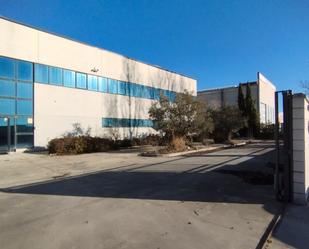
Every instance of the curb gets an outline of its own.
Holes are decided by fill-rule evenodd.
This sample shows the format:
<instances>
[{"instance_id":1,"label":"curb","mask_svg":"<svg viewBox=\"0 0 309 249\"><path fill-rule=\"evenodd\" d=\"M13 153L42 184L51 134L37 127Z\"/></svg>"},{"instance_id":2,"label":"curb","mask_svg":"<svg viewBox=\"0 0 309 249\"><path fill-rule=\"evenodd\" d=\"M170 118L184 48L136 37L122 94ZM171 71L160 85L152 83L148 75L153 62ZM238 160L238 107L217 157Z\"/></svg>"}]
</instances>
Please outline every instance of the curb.
<instances>
[{"instance_id":1,"label":"curb","mask_svg":"<svg viewBox=\"0 0 309 249\"><path fill-rule=\"evenodd\" d=\"M281 208L278 213L274 216L268 225L261 238L255 249L265 249L269 248L269 244L271 243L269 240L278 224L281 220L284 213L285 207L284 203L281 207Z\"/></svg>"},{"instance_id":2,"label":"curb","mask_svg":"<svg viewBox=\"0 0 309 249\"><path fill-rule=\"evenodd\" d=\"M200 153L201 152L212 152L223 149L227 149L237 147L243 146L249 143L247 142L241 142L236 144L230 145L218 145L200 149L196 150L180 152L173 153L161 154L157 153L151 154L140 153L139 156L148 157L172 157L183 156Z\"/></svg>"}]
</instances>

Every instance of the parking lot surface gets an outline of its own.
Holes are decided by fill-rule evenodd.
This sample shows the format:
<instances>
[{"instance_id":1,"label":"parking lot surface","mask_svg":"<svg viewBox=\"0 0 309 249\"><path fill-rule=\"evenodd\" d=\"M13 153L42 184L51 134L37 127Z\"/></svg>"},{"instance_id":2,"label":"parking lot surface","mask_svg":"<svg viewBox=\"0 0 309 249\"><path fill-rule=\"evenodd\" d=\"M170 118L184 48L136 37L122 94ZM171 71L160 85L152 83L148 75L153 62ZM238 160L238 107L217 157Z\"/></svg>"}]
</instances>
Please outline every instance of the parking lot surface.
<instances>
[{"instance_id":1,"label":"parking lot surface","mask_svg":"<svg viewBox=\"0 0 309 249\"><path fill-rule=\"evenodd\" d=\"M134 153L99 153L74 156L52 157L42 154L29 154L7 155L0 157L0 248L41 248L144 248L204 248L255 248L269 223L280 207L274 198L272 182L272 163L274 150L271 143L259 143L237 148L185 157L165 158L147 158L139 157Z\"/></svg>"}]
</instances>

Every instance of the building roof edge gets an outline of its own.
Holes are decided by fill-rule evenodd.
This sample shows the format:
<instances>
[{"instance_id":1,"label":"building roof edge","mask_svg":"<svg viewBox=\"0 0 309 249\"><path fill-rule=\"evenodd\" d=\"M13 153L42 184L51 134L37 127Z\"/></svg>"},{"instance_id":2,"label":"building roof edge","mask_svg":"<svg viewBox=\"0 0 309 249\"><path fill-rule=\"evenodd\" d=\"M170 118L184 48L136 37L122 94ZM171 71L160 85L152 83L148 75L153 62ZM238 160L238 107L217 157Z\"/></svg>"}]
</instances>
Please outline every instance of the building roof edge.
<instances>
[{"instance_id":1,"label":"building roof edge","mask_svg":"<svg viewBox=\"0 0 309 249\"><path fill-rule=\"evenodd\" d=\"M197 79L196 79L191 76L186 75L182 73L179 73L175 71L167 69L157 65L149 63L127 56L121 54L104 48L95 46L85 42L77 40L67 36L59 34L55 32L49 31L42 28L37 27L32 25L26 24L20 21L19 21L0 15L0 19L2 19L11 22L21 25L43 32L56 36L75 42L91 47L105 51L121 56L130 60L131 60L151 66L159 69L162 70L175 74L191 79L197 81Z\"/></svg>"}]
</instances>

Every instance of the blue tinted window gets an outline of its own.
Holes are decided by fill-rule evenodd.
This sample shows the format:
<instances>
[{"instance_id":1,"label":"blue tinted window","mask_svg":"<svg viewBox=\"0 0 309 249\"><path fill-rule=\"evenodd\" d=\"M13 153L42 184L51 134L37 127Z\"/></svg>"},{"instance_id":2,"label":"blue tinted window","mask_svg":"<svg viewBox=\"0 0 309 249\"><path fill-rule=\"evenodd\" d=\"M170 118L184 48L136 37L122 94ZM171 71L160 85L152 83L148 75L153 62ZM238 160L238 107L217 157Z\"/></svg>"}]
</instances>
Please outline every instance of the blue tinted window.
<instances>
[{"instance_id":1,"label":"blue tinted window","mask_svg":"<svg viewBox=\"0 0 309 249\"><path fill-rule=\"evenodd\" d=\"M153 121L151 120L145 120L147 121L146 126L149 127L153 127Z\"/></svg>"},{"instance_id":2,"label":"blue tinted window","mask_svg":"<svg viewBox=\"0 0 309 249\"><path fill-rule=\"evenodd\" d=\"M114 118L112 119L111 120L113 128L114 127L120 127L121 122L120 121L119 119Z\"/></svg>"},{"instance_id":3,"label":"blue tinted window","mask_svg":"<svg viewBox=\"0 0 309 249\"><path fill-rule=\"evenodd\" d=\"M133 127L151 127L153 126L153 122L152 120L140 119L128 119L106 118L102 118L102 127L128 127L132 126Z\"/></svg>"},{"instance_id":4,"label":"blue tinted window","mask_svg":"<svg viewBox=\"0 0 309 249\"><path fill-rule=\"evenodd\" d=\"M26 134L28 135L22 134L24 135L17 135L17 144L16 146L20 148L31 147L33 146L33 135L30 135Z\"/></svg>"},{"instance_id":5,"label":"blue tinted window","mask_svg":"<svg viewBox=\"0 0 309 249\"><path fill-rule=\"evenodd\" d=\"M126 119L126 127L130 127L131 125L131 119Z\"/></svg>"},{"instance_id":6,"label":"blue tinted window","mask_svg":"<svg viewBox=\"0 0 309 249\"><path fill-rule=\"evenodd\" d=\"M18 71L17 76L18 80L29 81L33 82L33 64L29 62L21 61L17 61L17 69Z\"/></svg>"},{"instance_id":7,"label":"blue tinted window","mask_svg":"<svg viewBox=\"0 0 309 249\"><path fill-rule=\"evenodd\" d=\"M97 91L98 89L98 85L97 76L89 75L88 76L88 89L90 90Z\"/></svg>"},{"instance_id":8,"label":"blue tinted window","mask_svg":"<svg viewBox=\"0 0 309 249\"><path fill-rule=\"evenodd\" d=\"M14 81L4 80L0 80L0 96L9 97L15 97L15 83Z\"/></svg>"},{"instance_id":9,"label":"blue tinted window","mask_svg":"<svg viewBox=\"0 0 309 249\"><path fill-rule=\"evenodd\" d=\"M152 87L147 87L147 94L148 98L153 99L154 99L154 88Z\"/></svg>"},{"instance_id":10,"label":"blue tinted window","mask_svg":"<svg viewBox=\"0 0 309 249\"><path fill-rule=\"evenodd\" d=\"M136 87L137 91L137 95L135 96L139 97L143 97L143 86L137 84Z\"/></svg>"},{"instance_id":11,"label":"blue tinted window","mask_svg":"<svg viewBox=\"0 0 309 249\"><path fill-rule=\"evenodd\" d=\"M175 102L176 98L176 93L174 92L170 92L170 100L171 102Z\"/></svg>"},{"instance_id":12,"label":"blue tinted window","mask_svg":"<svg viewBox=\"0 0 309 249\"><path fill-rule=\"evenodd\" d=\"M109 123L107 118L102 118L102 127L109 127Z\"/></svg>"},{"instance_id":13,"label":"blue tinted window","mask_svg":"<svg viewBox=\"0 0 309 249\"><path fill-rule=\"evenodd\" d=\"M132 127L137 127L138 125L137 119L132 119L131 118L130 123Z\"/></svg>"},{"instance_id":14,"label":"blue tinted window","mask_svg":"<svg viewBox=\"0 0 309 249\"><path fill-rule=\"evenodd\" d=\"M167 97L165 95L165 90L160 89L159 92L159 98L163 97Z\"/></svg>"},{"instance_id":15,"label":"blue tinted window","mask_svg":"<svg viewBox=\"0 0 309 249\"><path fill-rule=\"evenodd\" d=\"M40 64L35 64L35 82L46 83L48 83L48 66Z\"/></svg>"},{"instance_id":16,"label":"blue tinted window","mask_svg":"<svg viewBox=\"0 0 309 249\"><path fill-rule=\"evenodd\" d=\"M107 92L107 80L106 78L98 77L98 90L101 92Z\"/></svg>"},{"instance_id":17,"label":"blue tinted window","mask_svg":"<svg viewBox=\"0 0 309 249\"><path fill-rule=\"evenodd\" d=\"M32 101L28 100L17 100L17 114L22 115L31 115L33 114L33 110Z\"/></svg>"},{"instance_id":18,"label":"blue tinted window","mask_svg":"<svg viewBox=\"0 0 309 249\"><path fill-rule=\"evenodd\" d=\"M2 128L4 126L8 126L8 119L6 118L0 117L0 127Z\"/></svg>"},{"instance_id":19,"label":"blue tinted window","mask_svg":"<svg viewBox=\"0 0 309 249\"><path fill-rule=\"evenodd\" d=\"M140 126L143 127L147 127L148 125L148 120L141 120Z\"/></svg>"},{"instance_id":20,"label":"blue tinted window","mask_svg":"<svg viewBox=\"0 0 309 249\"><path fill-rule=\"evenodd\" d=\"M154 89L154 99L159 100L161 95L161 90L159 89Z\"/></svg>"},{"instance_id":21,"label":"blue tinted window","mask_svg":"<svg viewBox=\"0 0 309 249\"><path fill-rule=\"evenodd\" d=\"M0 114L9 115L15 115L15 100L13 99L1 99L0 97Z\"/></svg>"},{"instance_id":22,"label":"blue tinted window","mask_svg":"<svg viewBox=\"0 0 309 249\"><path fill-rule=\"evenodd\" d=\"M0 77L11 78L15 78L15 73L14 64L15 64L13 59L6 58L4 57L0 57Z\"/></svg>"},{"instance_id":23,"label":"blue tinted window","mask_svg":"<svg viewBox=\"0 0 309 249\"><path fill-rule=\"evenodd\" d=\"M141 127L142 125L141 126L142 120L140 120L136 119L135 122L135 126L137 127Z\"/></svg>"},{"instance_id":24,"label":"blue tinted window","mask_svg":"<svg viewBox=\"0 0 309 249\"><path fill-rule=\"evenodd\" d=\"M64 86L71 87L75 88L75 72L70 70L63 70L63 82Z\"/></svg>"},{"instance_id":25,"label":"blue tinted window","mask_svg":"<svg viewBox=\"0 0 309 249\"><path fill-rule=\"evenodd\" d=\"M163 95L169 99L170 99L170 95L168 90L163 90Z\"/></svg>"},{"instance_id":26,"label":"blue tinted window","mask_svg":"<svg viewBox=\"0 0 309 249\"><path fill-rule=\"evenodd\" d=\"M119 126L122 127L130 127L131 123L130 125L130 119L120 119L120 121Z\"/></svg>"},{"instance_id":27,"label":"blue tinted window","mask_svg":"<svg viewBox=\"0 0 309 249\"><path fill-rule=\"evenodd\" d=\"M130 91L130 94L129 92L130 96L135 96L135 93L136 89L135 88L136 84L132 83L131 82L129 87Z\"/></svg>"},{"instance_id":28,"label":"blue tinted window","mask_svg":"<svg viewBox=\"0 0 309 249\"><path fill-rule=\"evenodd\" d=\"M142 90L141 86L137 84L131 83L131 95L135 97L141 97L142 95Z\"/></svg>"},{"instance_id":29,"label":"blue tinted window","mask_svg":"<svg viewBox=\"0 0 309 249\"><path fill-rule=\"evenodd\" d=\"M108 89L109 93L117 94L118 92L118 82L117 80L109 79L108 80Z\"/></svg>"},{"instance_id":30,"label":"blue tinted window","mask_svg":"<svg viewBox=\"0 0 309 249\"><path fill-rule=\"evenodd\" d=\"M51 84L58 85L62 85L62 70L61 68L53 67L49 67L49 80Z\"/></svg>"},{"instance_id":31,"label":"blue tinted window","mask_svg":"<svg viewBox=\"0 0 309 249\"><path fill-rule=\"evenodd\" d=\"M33 121L32 117L26 116L18 116L16 120L17 132L32 132L33 130Z\"/></svg>"},{"instance_id":32,"label":"blue tinted window","mask_svg":"<svg viewBox=\"0 0 309 249\"><path fill-rule=\"evenodd\" d=\"M147 122L146 120L140 120L139 125L141 127L145 127Z\"/></svg>"},{"instance_id":33,"label":"blue tinted window","mask_svg":"<svg viewBox=\"0 0 309 249\"><path fill-rule=\"evenodd\" d=\"M142 97L145 98L151 99L152 97L152 88L147 86L141 86L142 93Z\"/></svg>"},{"instance_id":34,"label":"blue tinted window","mask_svg":"<svg viewBox=\"0 0 309 249\"><path fill-rule=\"evenodd\" d=\"M105 127L117 127L117 119L113 118L103 118L102 121L102 126Z\"/></svg>"},{"instance_id":35,"label":"blue tinted window","mask_svg":"<svg viewBox=\"0 0 309 249\"><path fill-rule=\"evenodd\" d=\"M151 127L153 126L153 122L152 120L140 119L138 120L137 121L137 126L140 127Z\"/></svg>"},{"instance_id":36,"label":"blue tinted window","mask_svg":"<svg viewBox=\"0 0 309 249\"><path fill-rule=\"evenodd\" d=\"M80 73L76 73L76 87L84 89L88 88L87 87L87 81L86 74Z\"/></svg>"},{"instance_id":37,"label":"blue tinted window","mask_svg":"<svg viewBox=\"0 0 309 249\"><path fill-rule=\"evenodd\" d=\"M118 81L118 93L124 95L128 94L127 93L127 84L126 82Z\"/></svg>"},{"instance_id":38,"label":"blue tinted window","mask_svg":"<svg viewBox=\"0 0 309 249\"><path fill-rule=\"evenodd\" d=\"M111 118L108 118L107 121L107 127L115 127L115 119Z\"/></svg>"},{"instance_id":39,"label":"blue tinted window","mask_svg":"<svg viewBox=\"0 0 309 249\"><path fill-rule=\"evenodd\" d=\"M127 88L126 95L131 96L132 96L132 83L129 82L125 83L127 84Z\"/></svg>"},{"instance_id":40,"label":"blue tinted window","mask_svg":"<svg viewBox=\"0 0 309 249\"><path fill-rule=\"evenodd\" d=\"M140 127L144 127L145 125L145 121L143 120L138 120L138 126Z\"/></svg>"},{"instance_id":41,"label":"blue tinted window","mask_svg":"<svg viewBox=\"0 0 309 249\"><path fill-rule=\"evenodd\" d=\"M146 87L141 85L140 87L141 91L140 89L141 93L141 97L143 98L147 98L147 88Z\"/></svg>"},{"instance_id":42,"label":"blue tinted window","mask_svg":"<svg viewBox=\"0 0 309 249\"><path fill-rule=\"evenodd\" d=\"M33 85L28 83L24 83L18 82L17 85L17 97L20 98L32 98L33 96Z\"/></svg>"}]
</instances>

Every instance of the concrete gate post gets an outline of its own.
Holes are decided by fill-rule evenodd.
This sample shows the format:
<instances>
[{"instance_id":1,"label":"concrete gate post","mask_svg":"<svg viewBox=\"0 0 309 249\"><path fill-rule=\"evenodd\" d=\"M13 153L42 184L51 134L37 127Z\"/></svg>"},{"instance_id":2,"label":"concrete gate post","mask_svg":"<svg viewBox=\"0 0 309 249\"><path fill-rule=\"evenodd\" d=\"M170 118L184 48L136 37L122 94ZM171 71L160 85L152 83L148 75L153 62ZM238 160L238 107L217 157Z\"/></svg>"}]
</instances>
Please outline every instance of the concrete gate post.
<instances>
[{"instance_id":1,"label":"concrete gate post","mask_svg":"<svg viewBox=\"0 0 309 249\"><path fill-rule=\"evenodd\" d=\"M293 191L293 199L294 203L301 204L305 204L307 203L309 188L309 101L304 94L294 94L293 97Z\"/></svg>"}]
</instances>

